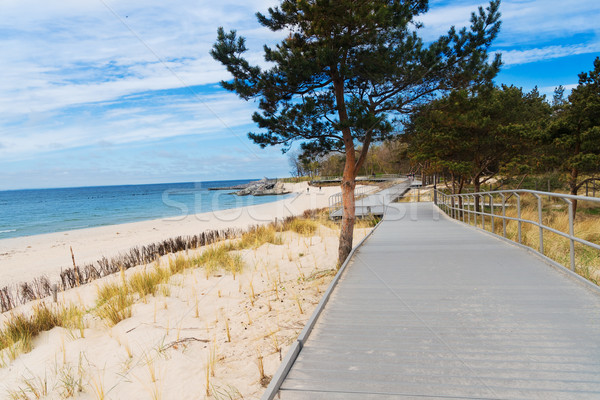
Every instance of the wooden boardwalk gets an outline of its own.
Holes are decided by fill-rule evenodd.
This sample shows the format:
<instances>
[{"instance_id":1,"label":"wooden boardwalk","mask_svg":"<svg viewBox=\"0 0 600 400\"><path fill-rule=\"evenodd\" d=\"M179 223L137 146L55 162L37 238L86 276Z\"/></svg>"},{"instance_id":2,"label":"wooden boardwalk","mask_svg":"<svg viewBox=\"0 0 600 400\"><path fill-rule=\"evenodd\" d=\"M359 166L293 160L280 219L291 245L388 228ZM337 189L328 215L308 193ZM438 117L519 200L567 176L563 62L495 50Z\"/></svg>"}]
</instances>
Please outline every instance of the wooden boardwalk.
<instances>
[{"instance_id":1,"label":"wooden boardwalk","mask_svg":"<svg viewBox=\"0 0 600 400\"><path fill-rule=\"evenodd\" d=\"M355 200L355 215L358 217L362 217L370 215L383 216L390 204L409 190L412 182L408 180L402 182L387 189L382 190L370 195ZM343 212L341 207L330 213L330 218L342 218Z\"/></svg>"},{"instance_id":2,"label":"wooden boardwalk","mask_svg":"<svg viewBox=\"0 0 600 400\"><path fill-rule=\"evenodd\" d=\"M356 399L600 399L600 296L598 292L564 272L550 266L526 251L440 215L431 203L409 203L397 205L353 257L281 386L278 398L283 400Z\"/></svg>"}]
</instances>

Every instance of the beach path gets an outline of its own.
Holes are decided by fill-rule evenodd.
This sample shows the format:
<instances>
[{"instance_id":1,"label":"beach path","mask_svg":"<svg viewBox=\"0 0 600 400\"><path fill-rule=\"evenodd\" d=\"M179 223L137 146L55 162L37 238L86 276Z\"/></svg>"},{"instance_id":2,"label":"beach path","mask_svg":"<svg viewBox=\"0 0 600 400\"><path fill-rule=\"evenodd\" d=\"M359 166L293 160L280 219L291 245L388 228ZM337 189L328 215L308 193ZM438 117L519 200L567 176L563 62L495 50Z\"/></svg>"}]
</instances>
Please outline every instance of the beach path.
<instances>
[{"instance_id":1,"label":"beach path","mask_svg":"<svg viewBox=\"0 0 600 400\"><path fill-rule=\"evenodd\" d=\"M320 399L396 399L403 398L436 399L600 399L600 293L566 272L545 263L525 250L445 217L432 203L400 203L355 253L282 384L279 393L281 400Z\"/></svg>"}]
</instances>

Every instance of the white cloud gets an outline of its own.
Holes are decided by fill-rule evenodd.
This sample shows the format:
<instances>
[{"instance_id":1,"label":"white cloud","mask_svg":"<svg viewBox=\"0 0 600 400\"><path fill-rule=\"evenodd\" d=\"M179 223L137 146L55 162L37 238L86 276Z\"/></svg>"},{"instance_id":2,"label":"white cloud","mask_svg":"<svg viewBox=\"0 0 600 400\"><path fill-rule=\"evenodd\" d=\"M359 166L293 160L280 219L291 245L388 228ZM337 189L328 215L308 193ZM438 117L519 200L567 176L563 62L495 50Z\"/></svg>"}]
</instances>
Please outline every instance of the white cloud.
<instances>
[{"instance_id":1,"label":"white cloud","mask_svg":"<svg viewBox=\"0 0 600 400\"><path fill-rule=\"evenodd\" d=\"M521 64L569 56L575 55L592 53L600 51L600 43L592 43L594 44L576 45L550 46L525 50L507 50L502 52L502 57L503 61L506 65Z\"/></svg>"},{"instance_id":2,"label":"white cloud","mask_svg":"<svg viewBox=\"0 0 600 400\"><path fill-rule=\"evenodd\" d=\"M4 144L0 151L3 160L27 158L57 148L65 149L89 144L91 139L119 143L147 140L170 136L194 134L209 135L221 130L232 134L229 128L249 123L253 107L232 96L215 96L200 92L185 91L181 98L159 95L155 100L161 104L137 105L139 94L198 85L213 85L228 76L224 68L210 57L209 51L216 38L216 27L236 28L247 37L249 45L260 52L262 43L273 40L274 34L266 29L260 28L254 16L255 10L265 10L275 1L253 0L244 2L225 0L219 2L176 0L167 2L155 0L62 0L58 2L47 2L40 0L3 0L0 4L0 51L3 55L0 62L3 78L0 82L0 141Z\"/></svg>"},{"instance_id":3,"label":"white cloud","mask_svg":"<svg viewBox=\"0 0 600 400\"><path fill-rule=\"evenodd\" d=\"M492 50L503 53L503 61L507 64L518 64L571 55L597 52L600 48L600 25L597 20L600 13L600 3L596 0L579 0L575 2L560 0L505 0L501 2L502 26L500 34ZM418 18L426 25L422 35L428 40L432 40L447 32L448 28L454 24L457 28L469 25L470 12L476 11L478 6L486 6L487 2L473 1L454 2L450 4L434 2L431 11ZM566 40L570 41L568 45L559 44Z\"/></svg>"}]
</instances>

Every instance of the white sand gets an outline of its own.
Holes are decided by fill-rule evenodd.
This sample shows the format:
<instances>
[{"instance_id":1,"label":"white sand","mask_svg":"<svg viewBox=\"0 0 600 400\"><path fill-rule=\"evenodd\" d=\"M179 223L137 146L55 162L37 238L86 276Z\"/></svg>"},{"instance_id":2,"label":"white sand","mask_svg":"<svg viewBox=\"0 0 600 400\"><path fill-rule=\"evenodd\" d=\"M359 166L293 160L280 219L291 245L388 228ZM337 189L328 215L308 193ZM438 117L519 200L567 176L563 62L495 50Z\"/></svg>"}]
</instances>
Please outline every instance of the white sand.
<instances>
[{"instance_id":1,"label":"white sand","mask_svg":"<svg viewBox=\"0 0 600 400\"><path fill-rule=\"evenodd\" d=\"M0 287L34 279L45 274L55 282L61 269L73 266L69 247L72 246L78 266L93 262L104 256L111 257L137 246L146 245L173 237L198 234L204 231L229 228L246 228L250 225L260 224L293 215L300 215L304 210L326 207L330 195L340 191L339 187L324 187L320 190L312 186L307 194L308 185L305 183L289 184L288 189L295 193L292 198L265 204L206 213L188 215L183 217L162 219L39 235L0 240Z\"/></svg>"},{"instance_id":2,"label":"white sand","mask_svg":"<svg viewBox=\"0 0 600 400\"><path fill-rule=\"evenodd\" d=\"M204 399L259 399L264 389L260 382L258 363L262 356L265 374L272 376L321 297L333 275L332 271L336 262L338 238L336 232L322 226L313 237L304 237L291 232L282 233L283 245L266 244L259 248L239 251L245 263L244 272L235 277L220 272L208 277L203 269L191 269L170 278L168 295L160 294L137 300L132 309L133 315L110 328L93 312L96 288L107 282L121 279L118 274L60 294L59 303L64 304L71 302L88 310L83 338L79 329L70 330L56 327L34 339L32 351L9 362L4 351L4 363L0 358L0 398L9 398L20 390L29 398L36 398L32 391L46 385L49 394L44 399L69 398L69 389L75 389L74 399L163 399L167 400ZM160 226L162 234L195 233L194 221L183 223L182 230L155 222L119 226L119 239L114 239L115 227L77 232L76 240L99 231L105 251L123 239L122 249L138 243L136 233L130 226L143 227L141 237L149 241L161 239L151 228ZM299 207L293 210L277 209L279 216L323 205L319 197L303 196L293 204ZM244 210L244 216L233 221L240 226L255 222L249 216L252 211ZM210 373L208 387L211 395L207 397L206 373L211 357L214 361L214 377ZM152 265L132 268L126 272L127 277L144 268L152 269ZM355 231L355 241L360 240L369 230L363 229ZM18 312L26 312L32 305L20 306ZM215 225L198 224L197 226L215 229ZM9 315L5 314L0 317L0 326ZM281 207L269 204L258 209ZM231 342L227 338L227 324L230 330ZM37 245L47 243L37 237ZM169 255L160 260L166 265ZM44 235L60 240L58 235ZM232 226L230 222L220 226ZM93 248L88 247L91 257Z\"/></svg>"}]
</instances>

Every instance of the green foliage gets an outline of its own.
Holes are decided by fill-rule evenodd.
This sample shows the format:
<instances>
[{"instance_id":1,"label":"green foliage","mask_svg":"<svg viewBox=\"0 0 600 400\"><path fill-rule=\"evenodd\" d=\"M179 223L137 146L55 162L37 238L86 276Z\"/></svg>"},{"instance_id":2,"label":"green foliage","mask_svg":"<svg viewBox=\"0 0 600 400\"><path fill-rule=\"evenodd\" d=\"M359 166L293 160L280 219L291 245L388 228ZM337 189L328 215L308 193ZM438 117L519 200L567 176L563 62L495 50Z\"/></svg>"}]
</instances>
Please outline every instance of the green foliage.
<instances>
[{"instance_id":1,"label":"green foliage","mask_svg":"<svg viewBox=\"0 0 600 400\"><path fill-rule=\"evenodd\" d=\"M572 194L577 194L578 189L586 182L580 179L580 175L585 172L598 175L600 165L600 58L596 58L594 62L594 70L579 74L579 84L571 93L566 101L563 97L564 88L560 87L556 91L554 101L554 112L551 123L547 132L548 150L553 157L558 167L569 174L569 185Z\"/></svg>"},{"instance_id":2,"label":"green foliage","mask_svg":"<svg viewBox=\"0 0 600 400\"><path fill-rule=\"evenodd\" d=\"M476 189L488 179L497 173L509 171L522 173L533 167L528 160L534 149L544 123L550 112L550 107L536 89L524 94L522 89L512 86L501 87L479 87L476 91L464 90L452 92L449 96L434 101L423 107L413 116L408 132L409 152L415 161L429 162L433 171L440 172L449 172L459 184L458 192L466 181L472 181Z\"/></svg>"},{"instance_id":3,"label":"green foliage","mask_svg":"<svg viewBox=\"0 0 600 400\"><path fill-rule=\"evenodd\" d=\"M283 0L279 7L270 8L268 15L257 14L260 23L274 31L293 32L273 49L265 45L265 60L276 65L266 70L249 64L242 56L247 50L244 38L238 37L235 31L227 33L221 27L211 55L227 67L234 80L220 83L226 89L235 92L243 99L260 98L259 111L252 119L267 132L249 134L250 138L263 147L301 140L304 149L313 153L354 149L353 140L364 144L366 154L370 142L386 138L393 130L390 117L395 113L409 112L414 105L434 92L490 80L497 73L500 63L499 56L490 64L486 63L487 49L499 31L499 1L493 0L487 8L472 14L470 29L457 30L453 27L443 36L427 45L417 34L420 24L414 20L428 9L428 2L423 0L410 2L375 0L357 2L348 0L325 1L309 0Z\"/></svg>"}]
</instances>

